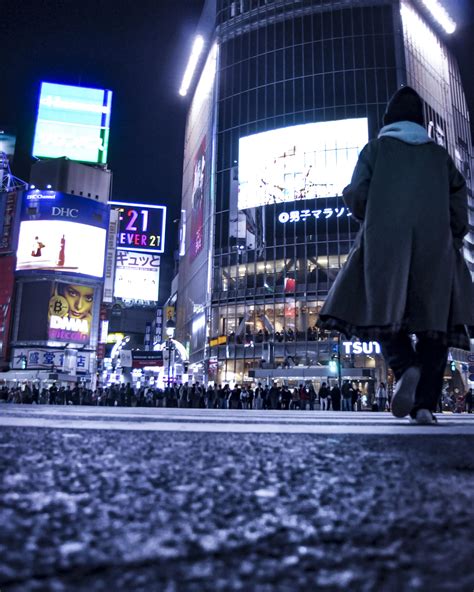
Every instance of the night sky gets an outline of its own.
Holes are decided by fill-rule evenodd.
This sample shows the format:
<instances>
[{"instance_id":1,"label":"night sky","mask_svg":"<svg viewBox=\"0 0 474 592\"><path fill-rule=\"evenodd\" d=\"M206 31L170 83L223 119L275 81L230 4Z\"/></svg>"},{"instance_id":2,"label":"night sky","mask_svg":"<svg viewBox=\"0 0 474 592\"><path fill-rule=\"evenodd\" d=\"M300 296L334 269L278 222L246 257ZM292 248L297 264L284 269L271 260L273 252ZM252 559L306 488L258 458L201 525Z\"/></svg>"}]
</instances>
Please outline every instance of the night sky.
<instances>
[{"instance_id":1,"label":"night sky","mask_svg":"<svg viewBox=\"0 0 474 592\"><path fill-rule=\"evenodd\" d=\"M0 126L11 126L17 130L17 151L13 165L13 174L27 181L32 162L31 149L39 86L41 80L110 89L114 92L109 150L109 165L113 172L113 199L157 203L169 206L168 247L169 257L166 266L170 273L177 226L171 222L178 218L180 210L182 163L185 119L188 100L179 96L178 91L204 0L1 0L0 25ZM474 116L474 78L471 59L474 54L474 13L472 0L442 0L459 25L449 44L458 58L473 120ZM160 289L160 300L167 295Z\"/></svg>"}]
</instances>

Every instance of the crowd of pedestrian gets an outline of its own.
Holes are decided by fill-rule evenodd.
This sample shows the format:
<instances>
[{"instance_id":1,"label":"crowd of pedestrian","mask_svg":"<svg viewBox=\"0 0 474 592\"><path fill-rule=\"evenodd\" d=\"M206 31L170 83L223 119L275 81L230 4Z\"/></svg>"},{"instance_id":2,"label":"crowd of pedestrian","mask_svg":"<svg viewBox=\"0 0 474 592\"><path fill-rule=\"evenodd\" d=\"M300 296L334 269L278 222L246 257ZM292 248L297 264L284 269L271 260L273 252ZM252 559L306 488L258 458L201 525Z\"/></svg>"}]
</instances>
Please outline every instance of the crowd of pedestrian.
<instances>
[{"instance_id":1,"label":"crowd of pedestrian","mask_svg":"<svg viewBox=\"0 0 474 592\"><path fill-rule=\"evenodd\" d=\"M237 384L232 387L228 384L205 387L198 382L181 384L177 383L163 389L150 386L135 388L130 384L113 384L107 387L93 390L79 384L72 386L53 386L40 388L35 384L25 384L10 388L5 386L0 387L0 402L20 404L80 405L134 407L168 407L222 409L288 410L359 411L390 411L390 396L385 384L381 381L373 396L362 393L357 384L345 379L340 389L337 382L331 384L323 382L317 391L312 384L304 384L291 388L285 385L280 386L275 383L270 386L259 384L250 386ZM465 395L456 399L457 405L451 410L472 412L473 402L472 388Z\"/></svg>"}]
</instances>

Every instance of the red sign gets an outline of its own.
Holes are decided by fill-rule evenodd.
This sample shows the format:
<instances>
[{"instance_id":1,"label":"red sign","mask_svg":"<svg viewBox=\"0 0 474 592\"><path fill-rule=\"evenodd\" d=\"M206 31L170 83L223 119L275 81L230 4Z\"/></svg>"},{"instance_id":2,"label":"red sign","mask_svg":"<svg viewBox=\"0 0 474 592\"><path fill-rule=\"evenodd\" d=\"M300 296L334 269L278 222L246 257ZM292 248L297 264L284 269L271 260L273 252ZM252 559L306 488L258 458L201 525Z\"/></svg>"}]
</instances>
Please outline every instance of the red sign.
<instances>
[{"instance_id":1,"label":"red sign","mask_svg":"<svg viewBox=\"0 0 474 592\"><path fill-rule=\"evenodd\" d=\"M132 367L135 369L141 369L145 367L163 367L163 351L132 351Z\"/></svg>"},{"instance_id":2,"label":"red sign","mask_svg":"<svg viewBox=\"0 0 474 592\"><path fill-rule=\"evenodd\" d=\"M0 256L0 360L6 360L10 333L10 322L12 310L14 286L15 257L12 255L10 256Z\"/></svg>"}]
</instances>

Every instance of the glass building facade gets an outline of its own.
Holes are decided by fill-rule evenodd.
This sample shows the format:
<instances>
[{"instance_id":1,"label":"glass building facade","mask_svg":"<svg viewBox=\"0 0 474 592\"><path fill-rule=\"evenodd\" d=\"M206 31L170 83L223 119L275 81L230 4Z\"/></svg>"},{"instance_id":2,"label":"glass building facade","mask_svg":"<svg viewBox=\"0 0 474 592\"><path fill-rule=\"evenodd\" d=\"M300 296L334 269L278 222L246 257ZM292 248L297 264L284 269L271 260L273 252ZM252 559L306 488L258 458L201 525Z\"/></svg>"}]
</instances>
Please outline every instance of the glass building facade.
<instances>
[{"instance_id":1,"label":"glass building facade","mask_svg":"<svg viewBox=\"0 0 474 592\"><path fill-rule=\"evenodd\" d=\"M328 364L339 346L334 336L321 333L315 328L318 312L337 273L344 262L359 226L342 202L341 191L350 178L358 153L369 139L376 137L389 98L401 84L411 84L424 99L427 125L433 138L447 147L470 185L471 221L474 215L471 186L469 118L456 62L445 47L441 32L416 0L219 0L206 2L198 33L205 35L207 51L189 109L185 143L177 322L177 336L188 348L193 378L224 383L276 378L298 380L328 376ZM342 355L346 375L380 378L385 370L379 357L368 343L364 356ZM465 248L468 261L474 271L474 237L469 235Z\"/></svg>"}]
</instances>

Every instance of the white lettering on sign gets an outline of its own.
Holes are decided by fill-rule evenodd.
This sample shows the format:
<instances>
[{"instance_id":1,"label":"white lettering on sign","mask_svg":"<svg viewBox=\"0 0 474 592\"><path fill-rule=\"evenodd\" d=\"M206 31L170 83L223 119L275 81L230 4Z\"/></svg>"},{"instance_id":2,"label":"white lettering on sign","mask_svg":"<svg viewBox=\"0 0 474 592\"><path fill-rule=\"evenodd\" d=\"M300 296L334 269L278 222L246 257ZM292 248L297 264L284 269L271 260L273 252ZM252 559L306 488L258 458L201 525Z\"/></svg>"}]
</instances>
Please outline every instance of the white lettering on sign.
<instances>
[{"instance_id":1,"label":"white lettering on sign","mask_svg":"<svg viewBox=\"0 0 474 592\"><path fill-rule=\"evenodd\" d=\"M279 223L298 222L301 220L305 220L311 216L317 219L327 219L331 217L335 214L335 218L339 218L345 214L346 218L352 215L348 208L343 207L339 208L325 208L322 210L295 210L288 212L281 212L278 216Z\"/></svg>"},{"instance_id":2,"label":"white lettering on sign","mask_svg":"<svg viewBox=\"0 0 474 592\"><path fill-rule=\"evenodd\" d=\"M53 206L52 209L52 216L59 216L64 217L77 218L79 214L79 213L78 209L72 208L67 208L55 206Z\"/></svg>"},{"instance_id":3,"label":"white lettering on sign","mask_svg":"<svg viewBox=\"0 0 474 592\"><path fill-rule=\"evenodd\" d=\"M108 114L110 113L110 106L97 105L86 102L76 101L66 99L60 96L49 95L41 98L40 104L50 108L64 110L68 110L88 112Z\"/></svg>"},{"instance_id":4,"label":"white lettering on sign","mask_svg":"<svg viewBox=\"0 0 474 592\"><path fill-rule=\"evenodd\" d=\"M381 348L379 343L375 341L365 342L354 342L346 341L342 343L345 355L356 354L381 354Z\"/></svg>"},{"instance_id":5,"label":"white lettering on sign","mask_svg":"<svg viewBox=\"0 0 474 592\"><path fill-rule=\"evenodd\" d=\"M80 319L64 317L53 315L50 320L50 329L58 329L77 332L88 334L89 332L89 325L87 319Z\"/></svg>"}]
</instances>

